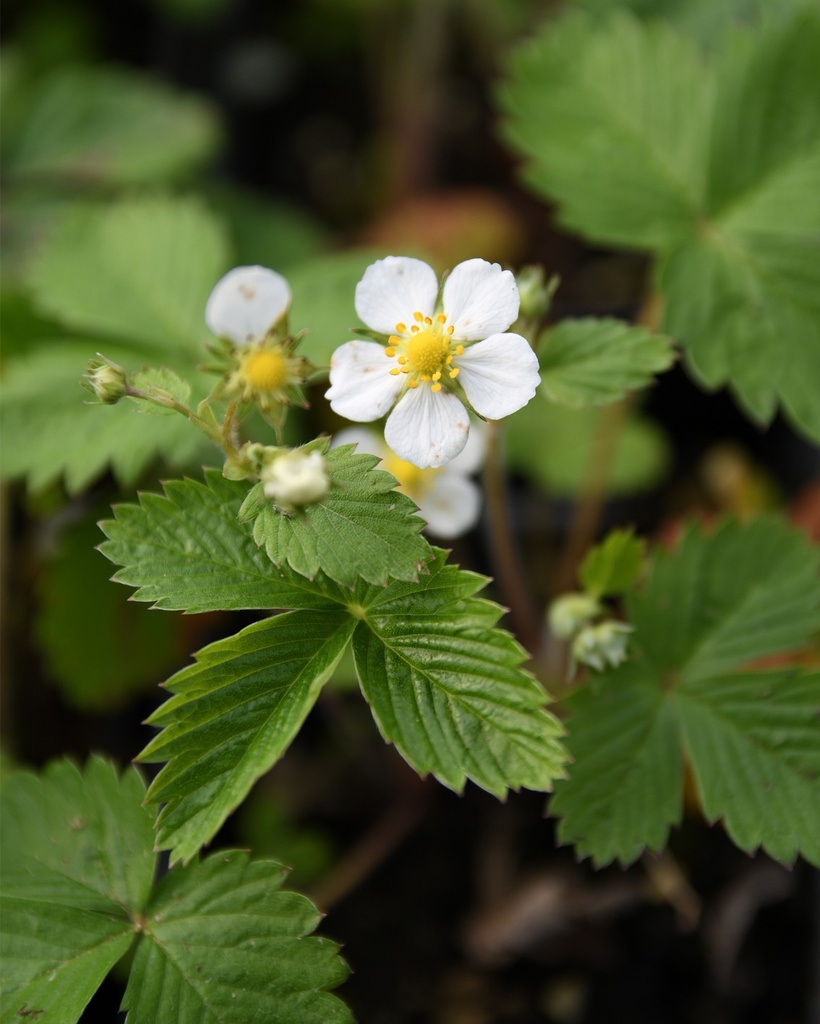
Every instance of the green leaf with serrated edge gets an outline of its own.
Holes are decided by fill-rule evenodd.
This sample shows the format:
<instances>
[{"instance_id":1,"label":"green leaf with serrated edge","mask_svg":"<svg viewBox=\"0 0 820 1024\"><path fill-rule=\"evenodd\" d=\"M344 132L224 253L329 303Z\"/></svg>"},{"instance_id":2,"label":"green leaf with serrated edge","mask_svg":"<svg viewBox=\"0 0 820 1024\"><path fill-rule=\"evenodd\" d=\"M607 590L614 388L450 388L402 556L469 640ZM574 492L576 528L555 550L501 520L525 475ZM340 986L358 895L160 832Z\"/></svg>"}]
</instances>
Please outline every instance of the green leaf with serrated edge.
<instances>
[{"instance_id":1,"label":"green leaf with serrated edge","mask_svg":"<svg viewBox=\"0 0 820 1024\"><path fill-rule=\"evenodd\" d=\"M633 326L615 319L567 319L543 333L538 345L542 377L541 394L554 401L577 408L614 402L651 383L654 375L669 368L675 358L671 340L639 326Z\"/></svg>"},{"instance_id":2,"label":"green leaf with serrated edge","mask_svg":"<svg viewBox=\"0 0 820 1024\"><path fill-rule=\"evenodd\" d=\"M591 20L578 15L547 23L537 38L513 54L499 99L506 116L505 134L526 160L521 172L527 184L546 197L559 202L559 219L568 227L603 243L644 248L666 247L690 233L702 208L705 185L705 160L713 82L692 40L661 24L643 25L622 11L598 30Z\"/></svg>"},{"instance_id":3,"label":"green leaf with serrated edge","mask_svg":"<svg viewBox=\"0 0 820 1024\"><path fill-rule=\"evenodd\" d=\"M149 789L148 800L165 803L157 821L159 846L170 849L172 861L190 859L205 843L209 842L227 817L246 796L254 782L280 758L300 728L353 633L355 621L343 608L288 612L254 624L233 637L216 642L198 653L196 663L175 674L166 685L174 695L147 722L164 728L139 756L145 762L167 761Z\"/></svg>"},{"instance_id":4,"label":"green leaf with serrated edge","mask_svg":"<svg viewBox=\"0 0 820 1024\"><path fill-rule=\"evenodd\" d=\"M351 586L359 579L385 584L389 578L415 579L430 554L429 546L420 533L424 523L418 516L415 504L405 495L395 490L396 481L388 472L374 468L380 460L375 456L357 453L355 445L342 445L329 449L329 439L323 438L302 447L304 451L318 450L324 454L332 488L322 501L298 510L292 515L282 514L271 502L263 506L254 521L253 537L277 566L287 565L300 574L312 579L320 571L340 584Z\"/></svg>"},{"instance_id":5,"label":"green leaf with serrated edge","mask_svg":"<svg viewBox=\"0 0 820 1024\"><path fill-rule=\"evenodd\" d=\"M152 816L141 804L146 789L139 775L131 768L120 777L109 763L93 757L82 772L69 762L53 762L39 778L27 772L13 773L4 783L2 803L2 950L3 980L0 1019L7 1021L26 1019L47 1020L51 1024L74 1024L107 973L128 949L139 929L135 918L148 899L154 871Z\"/></svg>"},{"instance_id":6,"label":"green leaf with serrated edge","mask_svg":"<svg viewBox=\"0 0 820 1024\"><path fill-rule=\"evenodd\" d=\"M105 206L76 206L47 240L28 272L28 285L44 311L77 330L98 334L114 341L124 339L139 345L144 357L175 363L172 354L187 350L194 359L202 358L202 345L212 339L204 326L204 308L211 290L227 266L228 250L225 228L197 199L177 197L125 199Z\"/></svg>"},{"instance_id":7,"label":"green leaf with serrated edge","mask_svg":"<svg viewBox=\"0 0 820 1024\"><path fill-rule=\"evenodd\" d=\"M288 569L277 570L264 551L254 543L250 526L238 523L238 512L248 485L224 479L219 471L208 470L203 483L188 480L165 483L165 494L141 494L139 503L114 506L115 518L99 524L108 539L100 545L100 550L111 562L123 566L112 579L137 589L133 599L152 603L158 608L192 613L219 610L333 607L346 599L337 586L321 576L311 581Z\"/></svg>"},{"instance_id":8,"label":"green leaf with serrated edge","mask_svg":"<svg viewBox=\"0 0 820 1024\"><path fill-rule=\"evenodd\" d=\"M131 380L132 386L137 389L149 393L161 392L183 405L188 405L192 391L190 383L171 370L166 367L145 369L134 375ZM175 410L162 406L158 406L147 400L134 398L132 400L140 412L148 414L171 416L179 415Z\"/></svg>"},{"instance_id":9,"label":"green leaf with serrated edge","mask_svg":"<svg viewBox=\"0 0 820 1024\"><path fill-rule=\"evenodd\" d=\"M744 673L682 682L675 693L675 704L687 757L692 765L703 811L709 821L720 819L737 846L748 851L761 847L776 859L790 864L799 853L816 865L820 865L820 749L817 724L820 719L820 671L801 673L788 668L777 671Z\"/></svg>"},{"instance_id":10,"label":"green leaf with serrated edge","mask_svg":"<svg viewBox=\"0 0 820 1024\"><path fill-rule=\"evenodd\" d=\"M682 756L690 760L708 819L724 816L731 836L746 851L761 846L774 857L791 860L796 850L815 861L819 854L816 810L820 796L817 767L816 677L792 672L752 672L747 666L764 657L801 649L820 626L820 555L799 532L774 519L761 519L744 526L729 522L708 536L690 529L676 551L655 553L644 589L627 597L628 616L635 627L632 646L638 653L631 662L603 676L568 700L568 746L573 762L569 780L558 785L550 809L562 818L560 836L602 865L616 858L627 864L645 845L657 850L680 815ZM788 830L780 829L781 815L771 809L778 800L795 814ZM605 798L613 778L618 797Z\"/></svg>"},{"instance_id":11,"label":"green leaf with serrated edge","mask_svg":"<svg viewBox=\"0 0 820 1024\"><path fill-rule=\"evenodd\" d=\"M613 596L623 594L632 588L637 581L643 568L646 550L646 542L641 538L635 537L632 529L617 529L612 531L602 543L589 550L579 570L579 577L585 590L596 597Z\"/></svg>"},{"instance_id":12,"label":"green leaf with serrated edge","mask_svg":"<svg viewBox=\"0 0 820 1024\"><path fill-rule=\"evenodd\" d=\"M80 376L99 345L99 341L60 340L43 344L38 350L14 360L7 368L3 380L4 398L0 412L4 442L2 449L2 474L7 477L26 476L30 489L37 492L62 477L69 493L79 493L110 467L120 483L127 487L136 483L156 458L177 469L196 465L204 459L218 460L219 451L181 416L157 418L141 417L130 400L106 406L91 403L91 396L79 386ZM127 369L141 364L144 357L129 350L106 346L106 355Z\"/></svg>"},{"instance_id":13,"label":"green leaf with serrated edge","mask_svg":"<svg viewBox=\"0 0 820 1024\"><path fill-rule=\"evenodd\" d=\"M533 401L505 421L503 439L509 467L525 475L549 494L574 495L582 489L593 449L600 411L595 409L573 409L544 401ZM661 430L652 421L633 412L629 416L617 439L616 448L604 482L607 494L616 495L639 493L657 485L666 471L670 458L669 446Z\"/></svg>"},{"instance_id":14,"label":"green leaf with serrated edge","mask_svg":"<svg viewBox=\"0 0 820 1024\"><path fill-rule=\"evenodd\" d=\"M87 185L100 184L133 185L173 179L187 172L208 157L219 141L215 113L200 99L181 94L152 78L114 68L60 67L35 86L29 95L21 132L6 149L4 159L9 176L26 178L41 177Z\"/></svg>"},{"instance_id":15,"label":"green leaf with serrated edge","mask_svg":"<svg viewBox=\"0 0 820 1024\"><path fill-rule=\"evenodd\" d=\"M492 624L502 612L496 604L471 596L487 581L478 575L443 566L439 553L429 575L413 587L396 582L367 606L353 642L357 673L382 735L422 774L431 773L450 788L460 792L467 778L501 798L510 789L550 790L553 779L563 774L564 752L558 737L563 733L559 722L543 708L548 697L531 675L519 667L526 655L512 637Z\"/></svg>"},{"instance_id":16,"label":"green leaf with serrated edge","mask_svg":"<svg viewBox=\"0 0 820 1024\"><path fill-rule=\"evenodd\" d=\"M617 858L625 865L635 860L645 847L657 852L665 846L670 826L678 823L681 814L683 769L674 712L641 658L626 663L566 699L569 760L569 779L557 782L550 804L550 813L560 818L558 834L562 843L573 843L580 857L591 856L599 867Z\"/></svg>"},{"instance_id":17,"label":"green leaf with serrated edge","mask_svg":"<svg viewBox=\"0 0 820 1024\"><path fill-rule=\"evenodd\" d=\"M180 664L189 651L176 623L171 616L150 614L147 608L129 600L124 588L112 588L109 579L111 566L92 549L99 538L96 524L89 518L68 526L55 538L53 555L38 575L39 582L36 636L45 657L49 675L67 702L83 710L101 711L120 708L137 694L155 686L156 680Z\"/></svg>"},{"instance_id":18,"label":"green leaf with serrated edge","mask_svg":"<svg viewBox=\"0 0 820 1024\"><path fill-rule=\"evenodd\" d=\"M230 851L213 855L185 868L177 867L162 879L145 916L145 934L137 951L123 1003L127 1024L246 1024L253 1021L279 1024L350 1024L352 1018L346 1007L326 990L343 982L348 973L334 943L311 935L321 916L304 896L279 889L287 872L273 861L250 862L244 852Z\"/></svg>"}]
</instances>

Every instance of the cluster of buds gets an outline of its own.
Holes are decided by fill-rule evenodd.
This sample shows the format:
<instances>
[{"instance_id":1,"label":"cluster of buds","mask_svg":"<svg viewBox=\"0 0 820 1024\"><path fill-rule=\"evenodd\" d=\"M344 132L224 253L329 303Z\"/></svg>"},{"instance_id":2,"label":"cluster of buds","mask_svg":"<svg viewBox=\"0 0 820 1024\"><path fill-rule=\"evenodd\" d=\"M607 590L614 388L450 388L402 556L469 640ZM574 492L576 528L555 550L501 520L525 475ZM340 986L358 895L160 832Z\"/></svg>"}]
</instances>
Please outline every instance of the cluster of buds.
<instances>
[{"instance_id":1,"label":"cluster of buds","mask_svg":"<svg viewBox=\"0 0 820 1024\"><path fill-rule=\"evenodd\" d=\"M599 671L616 667L626 660L629 636L634 627L614 619L602 618L606 610L596 597L586 593L568 593L553 601L548 611L548 622L553 635L560 640L571 642L572 665L582 664Z\"/></svg>"}]
</instances>

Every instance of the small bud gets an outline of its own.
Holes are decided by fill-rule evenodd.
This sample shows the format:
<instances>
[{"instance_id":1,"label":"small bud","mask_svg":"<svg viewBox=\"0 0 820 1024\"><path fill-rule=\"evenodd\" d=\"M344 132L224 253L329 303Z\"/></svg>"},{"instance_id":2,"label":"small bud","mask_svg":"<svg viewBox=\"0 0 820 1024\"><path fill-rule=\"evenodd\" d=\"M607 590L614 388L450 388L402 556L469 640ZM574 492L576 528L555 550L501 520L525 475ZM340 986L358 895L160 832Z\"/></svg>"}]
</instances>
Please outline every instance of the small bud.
<instances>
[{"instance_id":1,"label":"small bud","mask_svg":"<svg viewBox=\"0 0 820 1024\"><path fill-rule=\"evenodd\" d=\"M554 600L550 606L548 613L548 618L550 629L554 636L561 640L570 640L580 630L601 613L602 609L598 601L586 593L567 593Z\"/></svg>"},{"instance_id":2,"label":"small bud","mask_svg":"<svg viewBox=\"0 0 820 1024\"><path fill-rule=\"evenodd\" d=\"M98 358L90 361L85 374L81 381L82 386L93 393L99 402L103 404L115 404L127 394L128 383L125 370L120 366L108 360L99 353Z\"/></svg>"},{"instance_id":3,"label":"small bud","mask_svg":"<svg viewBox=\"0 0 820 1024\"><path fill-rule=\"evenodd\" d=\"M516 278L520 301L519 312L519 318L529 320L540 320L545 316L549 309L552 297L558 286L558 279L555 275L546 282L543 267L536 265L530 265L521 269Z\"/></svg>"},{"instance_id":4,"label":"small bud","mask_svg":"<svg viewBox=\"0 0 820 1024\"><path fill-rule=\"evenodd\" d=\"M575 661L602 672L607 666L615 668L626 660L629 635L633 630L633 626L613 620L607 620L598 624L584 627L577 635L572 645L572 654Z\"/></svg>"},{"instance_id":5,"label":"small bud","mask_svg":"<svg viewBox=\"0 0 820 1024\"><path fill-rule=\"evenodd\" d=\"M264 467L260 475L265 495L284 511L289 512L301 507L319 502L329 493L330 481L324 457L317 451L306 453L298 450L294 450L278 457Z\"/></svg>"}]
</instances>

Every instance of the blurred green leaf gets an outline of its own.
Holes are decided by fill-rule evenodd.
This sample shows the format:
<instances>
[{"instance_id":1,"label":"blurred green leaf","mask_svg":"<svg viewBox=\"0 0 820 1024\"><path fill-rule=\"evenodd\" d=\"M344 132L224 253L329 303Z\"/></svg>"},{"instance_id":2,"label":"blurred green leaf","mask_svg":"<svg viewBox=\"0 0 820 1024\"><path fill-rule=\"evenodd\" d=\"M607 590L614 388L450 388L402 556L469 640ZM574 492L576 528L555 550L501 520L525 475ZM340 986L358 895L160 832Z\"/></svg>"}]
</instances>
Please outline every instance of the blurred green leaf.
<instances>
[{"instance_id":1,"label":"blurred green leaf","mask_svg":"<svg viewBox=\"0 0 820 1024\"><path fill-rule=\"evenodd\" d=\"M542 374L541 393L554 401L577 408L614 402L651 383L654 375L669 368L676 356L670 339L615 319L566 319L541 334L538 345Z\"/></svg>"},{"instance_id":2,"label":"blurred green leaf","mask_svg":"<svg viewBox=\"0 0 820 1024\"><path fill-rule=\"evenodd\" d=\"M524 475L549 494L572 496L580 493L595 442L600 412L594 409L571 409L535 399L505 422L505 448L510 468ZM606 493L613 496L627 495L650 490L660 482L668 468L670 456L669 445L660 428L653 421L632 412L619 434L607 478L603 483Z\"/></svg>"},{"instance_id":3,"label":"blurred green leaf","mask_svg":"<svg viewBox=\"0 0 820 1024\"><path fill-rule=\"evenodd\" d=\"M761 659L800 650L820 627L820 553L797 531L776 519L760 519L743 526L728 521L709 536L692 528L674 552L656 552L644 588L626 597L636 657L568 698L568 747L573 761L569 780L558 785L550 809L561 818L560 836L598 864L633 861L644 847L660 850L681 813L684 755L691 765L704 811L710 822L722 817L732 839L748 853L760 846L773 857L790 863L799 852L813 863L820 863L820 817L815 813L820 795L820 762L816 720L820 699L820 673L787 668L755 672L750 666Z\"/></svg>"},{"instance_id":4,"label":"blurred green leaf","mask_svg":"<svg viewBox=\"0 0 820 1024\"><path fill-rule=\"evenodd\" d=\"M604 541L590 549L584 559L579 570L579 576L585 590L596 598L621 595L630 590L637 581L643 568L646 550L646 541L635 536L633 529L617 529L610 532Z\"/></svg>"},{"instance_id":5,"label":"blurred green leaf","mask_svg":"<svg viewBox=\"0 0 820 1024\"><path fill-rule=\"evenodd\" d=\"M99 541L99 532L92 520L83 520L62 532L55 555L42 569L39 612L36 623L37 636L45 655L49 673L67 701L82 709L96 711L116 709L126 703L131 696L156 686L172 666L184 657L177 623L168 617L154 614L134 603L110 584L111 566L93 548Z\"/></svg>"},{"instance_id":6,"label":"blurred green leaf","mask_svg":"<svg viewBox=\"0 0 820 1024\"><path fill-rule=\"evenodd\" d=\"M83 185L132 185L174 181L202 164L213 153L220 138L215 113L203 100L182 94L152 78L116 68L61 66L28 90L25 117L17 116L15 137L5 139L4 167L13 178L48 178Z\"/></svg>"}]
</instances>

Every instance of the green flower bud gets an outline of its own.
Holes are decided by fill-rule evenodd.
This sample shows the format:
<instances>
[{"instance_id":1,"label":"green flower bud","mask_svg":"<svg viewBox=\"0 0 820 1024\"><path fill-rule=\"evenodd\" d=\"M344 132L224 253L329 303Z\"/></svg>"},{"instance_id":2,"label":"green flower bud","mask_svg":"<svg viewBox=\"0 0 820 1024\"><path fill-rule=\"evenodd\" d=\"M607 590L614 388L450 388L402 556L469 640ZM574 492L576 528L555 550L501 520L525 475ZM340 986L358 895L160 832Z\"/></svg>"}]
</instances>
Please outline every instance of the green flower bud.
<instances>
[{"instance_id":1,"label":"green flower bud","mask_svg":"<svg viewBox=\"0 0 820 1024\"><path fill-rule=\"evenodd\" d=\"M633 626L613 620L607 620L598 624L585 626L578 634L572 644L572 653L574 661L583 664L602 672L607 666L615 668L626 660L629 635L633 630Z\"/></svg>"},{"instance_id":2,"label":"green flower bud","mask_svg":"<svg viewBox=\"0 0 820 1024\"><path fill-rule=\"evenodd\" d=\"M548 620L551 631L555 637L561 640L570 640L580 630L601 613L602 609L598 601L586 593L567 593L554 600L550 606L548 613Z\"/></svg>"},{"instance_id":3,"label":"green flower bud","mask_svg":"<svg viewBox=\"0 0 820 1024\"><path fill-rule=\"evenodd\" d=\"M543 267L536 265L532 265L524 267L515 277L520 299L519 318L527 320L540 320L545 316L549 309L552 297L558 285L558 278L554 276L546 281Z\"/></svg>"},{"instance_id":4,"label":"green flower bud","mask_svg":"<svg viewBox=\"0 0 820 1024\"><path fill-rule=\"evenodd\" d=\"M81 382L82 386L93 393L99 402L103 404L115 404L127 394L128 384L126 372L122 367L108 360L98 352L98 358L90 361Z\"/></svg>"}]
</instances>

